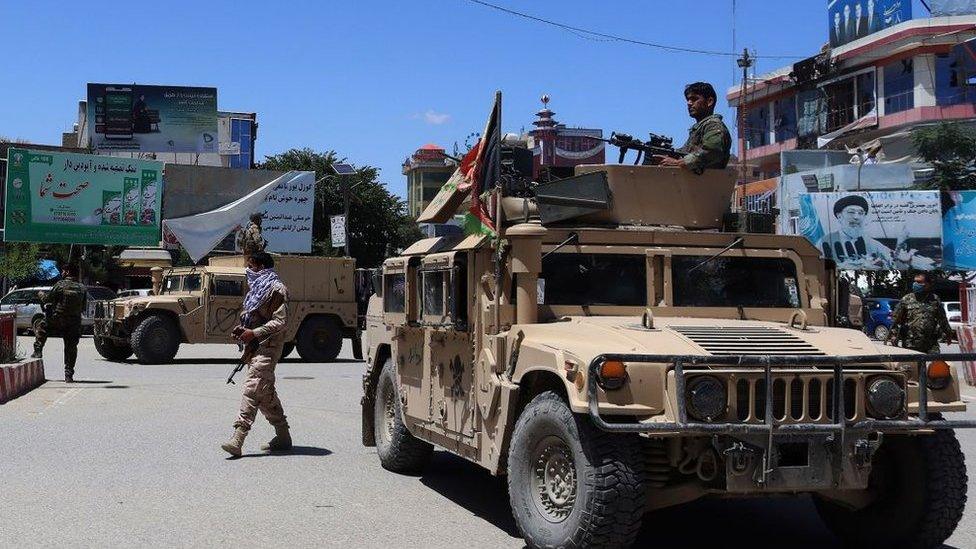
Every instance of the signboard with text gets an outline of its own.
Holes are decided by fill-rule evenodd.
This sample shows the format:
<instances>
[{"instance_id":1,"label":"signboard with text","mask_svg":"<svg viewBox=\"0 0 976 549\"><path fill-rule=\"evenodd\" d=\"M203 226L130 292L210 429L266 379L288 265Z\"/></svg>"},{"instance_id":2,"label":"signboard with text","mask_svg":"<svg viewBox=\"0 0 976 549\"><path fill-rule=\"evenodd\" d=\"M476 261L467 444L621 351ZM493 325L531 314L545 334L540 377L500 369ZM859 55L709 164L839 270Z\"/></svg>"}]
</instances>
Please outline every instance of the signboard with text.
<instances>
[{"instance_id":1,"label":"signboard with text","mask_svg":"<svg viewBox=\"0 0 976 549\"><path fill-rule=\"evenodd\" d=\"M267 242L267 251L279 253L310 253L312 242L312 223L314 199L315 172L303 172L295 178L283 181L272 190L258 211L262 214L262 236Z\"/></svg>"},{"instance_id":2,"label":"signboard with text","mask_svg":"<svg viewBox=\"0 0 976 549\"><path fill-rule=\"evenodd\" d=\"M93 150L100 151L170 152L218 153L217 90L213 88L89 83L87 87L87 128Z\"/></svg>"},{"instance_id":3,"label":"signboard with text","mask_svg":"<svg viewBox=\"0 0 976 549\"><path fill-rule=\"evenodd\" d=\"M8 152L4 241L24 242L153 246L159 244L163 163L145 160L11 148Z\"/></svg>"},{"instance_id":4,"label":"signboard with text","mask_svg":"<svg viewBox=\"0 0 976 549\"><path fill-rule=\"evenodd\" d=\"M912 18L912 0L828 0L828 23L830 47L837 47L847 43L864 37Z\"/></svg>"}]
</instances>

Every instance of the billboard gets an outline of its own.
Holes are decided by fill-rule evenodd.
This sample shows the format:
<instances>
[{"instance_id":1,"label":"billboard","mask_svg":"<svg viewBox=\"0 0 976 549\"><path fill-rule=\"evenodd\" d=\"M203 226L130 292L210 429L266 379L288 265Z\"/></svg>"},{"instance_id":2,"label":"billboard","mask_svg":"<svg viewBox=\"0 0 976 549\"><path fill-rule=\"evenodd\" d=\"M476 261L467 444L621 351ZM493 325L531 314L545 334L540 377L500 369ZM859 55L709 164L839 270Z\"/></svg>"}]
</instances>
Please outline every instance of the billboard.
<instances>
[{"instance_id":1,"label":"billboard","mask_svg":"<svg viewBox=\"0 0 976 549\"><path fill-rule=\"evenodd\" d=\"M830 47L836 47L879 31L912 18L912 0L827 0Z\"/></svg>"},{"instance_id":2,"label":"billboard","mask_svg":"<svg viewBox=\"0 0 976 549\"><path fill-rule=\"evenodd\" d=\"M153 246L159 244L163 162L69 153L37 151L11 147L8 151L4 240L23 242Z\"/></svg>"},{"instance_id":3,"label":"billboard","mask_svg":"<svg viewBox=\"0 0 976 549\"><path fill-rule=\"evenodd\" d=\"M262 215L262 236L267 242L267 251L281 253L310 253L312 242L312 223L314 200L315 172L298 172L295 177L281 181L269 194L258 210Z\"/></svg>"},{"instance_id":4,"label":"billboard","mask_svg":"<svg viewBox=\"0 0 976 549\"><path fill-rule=\"evenodd\" d=\"M891 191L876 192L807 193L799 196L800 214L797 233L803 235L822 251L825 258L835 260L839 269L862 270L913 269L920 271L942 268L942 219L939 193L935 191Z\"/></svg>"},{"instance_id":5,"label":"billboard","mask_svg":"<svg viewBox=\"0 0 976 549\"><path fill-rule=\"evenodd\" d=\"M949 192L942 195L943 214L942 219L943 234L944 268L950 270L976 270L976 191L964 191L960 192Z\"/></svg>"},{"instance_id":6,"label":"billboard","mask_svg":"<svg viewBox=\"0 0 976 549\"><path fill-rule=\"evenodd\" d=\"M87 87L87 130L91 140L91 147L98 151L171 152L218 153L217 106L217 89L212 88L89 83Z\"/></svg>"}]
</instances>

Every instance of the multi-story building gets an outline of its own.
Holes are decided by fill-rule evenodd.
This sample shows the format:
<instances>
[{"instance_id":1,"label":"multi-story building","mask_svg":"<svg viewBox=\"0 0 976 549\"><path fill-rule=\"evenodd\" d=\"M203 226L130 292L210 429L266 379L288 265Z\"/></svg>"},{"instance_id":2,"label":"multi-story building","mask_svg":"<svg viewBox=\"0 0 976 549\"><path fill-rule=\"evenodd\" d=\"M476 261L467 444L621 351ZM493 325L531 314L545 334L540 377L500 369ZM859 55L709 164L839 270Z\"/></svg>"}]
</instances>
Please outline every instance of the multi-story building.
<instances>
[{"instance_id":1,"label":"multi-story building","mask_svg":"<svg viewBox=\"0 0 976 549\"><path fill-rule=\"evenodd\" d=\"M550 97L544 94L541 99L544 107L536 113L536 120L532 122L536 128L528 132L528 145L533 153L533 177L538 178L543 168L549 169L553 174L560 177L572 174L574 166L584 164L605 164L605 144L602 140L603 133L601 129L579 128L570 128L555 121L553 117L555 113L548 108Z\"/></svg>"},{"instance_id":2,"label":"multi-story building","mask_svg":"<svg viewBox=\"0 0 976 549\"><path fill-rule=\"evenodd\" d=\"M416 219L420 214L433 199L457 168L456 162L445 155L445 149L435 144L426 144L414 152L410 157L406 158L402 166L402 172L407 178L407 198L409 215Z\"/></svg>"},{"instance_id":3,"label":"multi-story building","mask_svg":"<svg viewBox=\"0 0 976 549\"><path fill-rule=\"evenodd\" d=\"M976 122L976 90L967 86L967 64L965 42L976 38L976 15L959 16L910 19L831 49L827 47L818 55L747 82L745 96L740 87L729 89L727 96L730 106L737 108L745 118L739 136L739 150L752 170L747 179L759 179L780 175L780 152L796 149L853 149L860 147L888 162L914 157L909 131L917 126L944 121Z\"/></svg>"}]
</instances>

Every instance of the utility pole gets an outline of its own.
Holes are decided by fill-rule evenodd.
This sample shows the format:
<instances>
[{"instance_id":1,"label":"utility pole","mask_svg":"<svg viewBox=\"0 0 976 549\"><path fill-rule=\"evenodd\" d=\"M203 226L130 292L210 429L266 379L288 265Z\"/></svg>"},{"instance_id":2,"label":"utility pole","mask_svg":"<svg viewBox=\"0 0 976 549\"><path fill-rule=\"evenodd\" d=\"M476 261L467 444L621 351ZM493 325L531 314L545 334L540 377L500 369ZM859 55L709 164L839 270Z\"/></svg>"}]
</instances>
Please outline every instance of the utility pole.
<instances>
[{"instance_id":1,"label":"utility pole","mask_svg":"<svg viewBox=\"0 0 976 549\"><path fill-rule=\"evenodd\" d=\"M350 204L350 188L348 178L348 176L341 176L341 186L343 194L344 210L344 217L345 221L344 226L344 253L345 257L350 257L349 244L349 226Z\"/></svg>"},{"instance_id":2,"label":"utility pole","mask_svg":"<svg viewBox=\"0 0 976 549\"><path fill-rule=\"evenodd\" d=\"M740 179L742 184L746 183L747 174L746 155L747 142L746 127L747 99L747 89L748 69L754 64L754 59L750 56L747 48L744 48L742 56L737 59L737 64L742 70L740 101L738 113L738 124L741 141L740 142L741 146L739 151L740 169Z\"/></svg>"}]
</instances>

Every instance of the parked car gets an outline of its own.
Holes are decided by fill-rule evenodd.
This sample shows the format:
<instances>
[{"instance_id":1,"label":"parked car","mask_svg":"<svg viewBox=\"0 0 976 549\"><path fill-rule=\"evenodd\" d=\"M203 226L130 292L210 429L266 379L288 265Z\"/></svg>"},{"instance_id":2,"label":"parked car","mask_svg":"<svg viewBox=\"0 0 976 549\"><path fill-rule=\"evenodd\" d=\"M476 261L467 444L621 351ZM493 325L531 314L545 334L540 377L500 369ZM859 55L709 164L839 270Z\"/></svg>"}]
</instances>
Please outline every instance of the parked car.
<instances>
[{"instance_id":1,"label":"parked car","mask_svg":"<svg viewBox=\"0 0 976 549\"><path fill-rule=\"evenodd\" d=\"M151 296L152 290L150 289L128 289L126 290L121 290L117 293L116 298L141 297Z\"/></svg>"},{"instance_id":2,"label":"parked car","mask_svg":"<svg viewBox=\"0 0 976 549\"><path fill-rule=\"evenodd\" d=\"M52 286L39 286L12 290L0 300L0 311L18 310L14 328L19 332L36 332L36 324L45 316L40 304L39 292L49 292ZM94 310L95 301L115 299L115 292L108 288L99 286L88 286L88 296L86 308L82 316L82 327L85 331L90 330L93 324Z\"/></svg>"},{"instance_id":3,"label":"parked car","mask_svg":"<svg viewBox=\"0 0 976 549\"><path fill-rule=\"evenodd\" d=\"M961 303L958 301L950 301L942 303L945 310L950 326L954 332L962 323L962 316Z\"/></svg>"},{"instance_id":4,"label":"parked car","mask_svg":"<svg viewBox=\"0 0 976 549\"><path fill-rule=\"evenodd\" d=\"M879 340L883 341L888 338L893 319L893 313L900 300L892 298L864 298L865 317L866 316L864 328L867 334Z\"/></svg>"}]
</instances>

